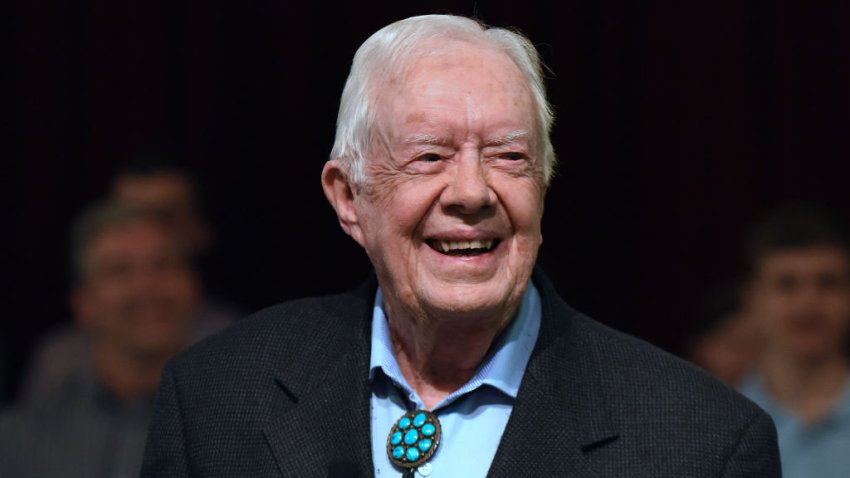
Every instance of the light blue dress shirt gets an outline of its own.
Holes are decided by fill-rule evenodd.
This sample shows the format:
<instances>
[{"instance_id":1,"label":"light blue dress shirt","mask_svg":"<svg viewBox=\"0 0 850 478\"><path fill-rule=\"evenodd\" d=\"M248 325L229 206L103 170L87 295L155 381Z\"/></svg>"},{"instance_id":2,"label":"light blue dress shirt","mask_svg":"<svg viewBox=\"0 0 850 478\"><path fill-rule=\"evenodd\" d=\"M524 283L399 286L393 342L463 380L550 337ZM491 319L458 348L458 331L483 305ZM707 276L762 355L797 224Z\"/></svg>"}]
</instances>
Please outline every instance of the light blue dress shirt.
<instances>
[{"instance_id":1,"label":"light blue dress shirt","mask_svg":"<svg viewBox=\"0 0 850 478\"><path fill-rule=\"evenodd\" d=\"M505 428L527 364L539 333L541 318L541 305L539 293L529 281L516 318L496 342L472 378L433 408L441 423L442 435L438 449L427 465L421 466L415 476L481 478L486 476ZM403 470L392 465L386 451L387 437L394 423L407 411L425 408L421 399L405 380L394 354L387 319L382 306L383 299L380 287L376 294L371 333L370 379L372 385L371 416L372 452L376 478L401 477Z\"/></svg>"},{"instance_id":2,"label":"light blue dress shirt","mask_svg":"<svg viewBox=\"0 0 850 478\"><path fill-rule=\"evenodd\" d=\"M804 424L792 412L776 402L765 389L759 376L750 376L743 384L740 391L766 411L773 419L777 430L783 478L850 478L850 376L841 398L832 412L816 424Z\"/></svg>"}]
</instances>

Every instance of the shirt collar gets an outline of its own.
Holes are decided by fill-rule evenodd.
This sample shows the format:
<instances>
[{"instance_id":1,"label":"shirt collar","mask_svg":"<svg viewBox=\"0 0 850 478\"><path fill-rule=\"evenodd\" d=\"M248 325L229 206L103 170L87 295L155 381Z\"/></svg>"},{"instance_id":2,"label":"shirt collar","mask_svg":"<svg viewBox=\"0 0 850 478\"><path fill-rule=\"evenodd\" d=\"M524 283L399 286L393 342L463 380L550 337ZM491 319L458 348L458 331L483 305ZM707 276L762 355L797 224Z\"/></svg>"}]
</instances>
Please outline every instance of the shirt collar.
<instances>
[{"instance_id":1,"label":"shirt collar","mask_svg":"<svg viewBox=\"0 0 850 478\"><path fill-rule=\"evenodd\" d=\"M461 387L447 396L436 408L446 406L461 396L477 389L484 385L490 386L513 398L516 397L526 366L536 342L540 327L542 312L540 296L533 284L529 281L516 317L500 336L471 379ZM375 381L378 370L409 394L420 408L424 405L405 380L394 354L388 322L383 307L383 296L380 286L376 293L373 311L369 379Z\"/></svg>"},{"instance_id":2,"label":"shirt collar","mask_svg":"<svg viewBox=\"0 0 850 478\"><path fill-rule=\"evenodd\" d=\"M767 412L776 422L799 421L793 412L775 400L767 390L760 375L753 373L746 377L743 381L739 389L743 394L749 398ZM844 388L841 396L830 413L822 421L832 421L834 420L850 422L850 375L845 380Z\"/></svg>"}]
</instances>

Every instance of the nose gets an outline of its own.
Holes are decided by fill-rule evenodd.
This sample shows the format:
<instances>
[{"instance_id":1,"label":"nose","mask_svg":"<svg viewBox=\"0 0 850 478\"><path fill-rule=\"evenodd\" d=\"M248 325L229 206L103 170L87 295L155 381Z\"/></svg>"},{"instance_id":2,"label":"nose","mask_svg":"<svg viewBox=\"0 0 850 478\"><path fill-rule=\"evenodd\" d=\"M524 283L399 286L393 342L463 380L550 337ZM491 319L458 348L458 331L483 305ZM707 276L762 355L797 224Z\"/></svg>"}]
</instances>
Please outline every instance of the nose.
<instances>
[{"instance_id":1,"label":"nose","mask_svg":"<svg viewBox=\"0 0 850 478\"><path fill-rule=\"evenodd\" d=\"M441 196L441 205L446 209L455 210L465 215L475 214L492 206L496 201L496 194L489 185L483 165L477 152L469 151L460 154L454 169L454 173L451 177Z\"/></svg>"}]
</instances>

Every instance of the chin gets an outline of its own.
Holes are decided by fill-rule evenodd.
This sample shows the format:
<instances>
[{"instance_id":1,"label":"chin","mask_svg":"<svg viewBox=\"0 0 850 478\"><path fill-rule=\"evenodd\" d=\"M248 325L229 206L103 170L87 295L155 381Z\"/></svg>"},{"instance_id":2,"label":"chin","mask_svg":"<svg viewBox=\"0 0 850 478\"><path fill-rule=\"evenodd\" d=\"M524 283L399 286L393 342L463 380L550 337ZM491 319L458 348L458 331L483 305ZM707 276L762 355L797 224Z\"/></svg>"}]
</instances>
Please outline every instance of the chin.
<instances>
[{"instance_id":1,"label":"chin","mask_svg":"<svg viewBox=\"0 0 850 478\"><path fill-rule=\"evenodd\" d=\"M171 338L167 339L150 340L133 344L132 348L135 356L143 360L152 361L158 361L169 358L175 355L184 348L184 341L180 340L176 340Z\"/></svg>"},{"instance_id":2,"label":"chin","mask_svg":"<svg viewBox=\"0 0 850 478\"><path fill-rule=\"evenodd\" d=\"M491 317L502 316L509 311L517 307L521 299L523 290L517 290L517 288L484 283L472 285L446 285L438 289L437 294L425 294L425 309L432 314L448 316L465 317Z\"/></svg>"},{"instance_id":3,"label":"chin","mask_svg":"<svg viewBox=\"0 0 850 478\"><path fill-rule=\"evenodd\" d=\"M841 348L833 343L823 340L812 340L810 341L797 341L788 345L787 350L799 359L808 361L821 359L831 354L832 350L838 350Z\"/></svg>"}]
</instances>

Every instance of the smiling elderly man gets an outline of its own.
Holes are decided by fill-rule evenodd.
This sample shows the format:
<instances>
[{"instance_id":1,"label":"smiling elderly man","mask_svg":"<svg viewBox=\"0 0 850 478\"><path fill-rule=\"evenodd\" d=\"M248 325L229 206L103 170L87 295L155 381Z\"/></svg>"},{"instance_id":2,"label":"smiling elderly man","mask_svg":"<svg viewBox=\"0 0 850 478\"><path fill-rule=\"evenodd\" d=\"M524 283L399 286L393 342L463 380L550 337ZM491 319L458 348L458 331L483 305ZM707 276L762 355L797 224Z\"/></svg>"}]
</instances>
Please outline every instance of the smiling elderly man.
<instances>
[{"instance_id":1,"label":"smiling elderly man","mask_svg":"<svg viewBox=\"0 0 850 478\"><path fill-rule=\"evenodd\" d=\"M533 476L616 477L779 477L775 432L771 421L760 409L694 368L646 344L613 331L572 310L558 296L542 272L535 269L544 199L555 161L548 134L552 123L535 48L523 36L461 17L437 15L411 18L389 25L373 35L358 49L342 96L335 146L322 174L323 187L344 231L366 250L377 277L349 294L290 302L263 311L181 356L166 369L148 444L143 476L274 476L299 477L352 476L517 477Z\"/></svg>"}]
</instances>

